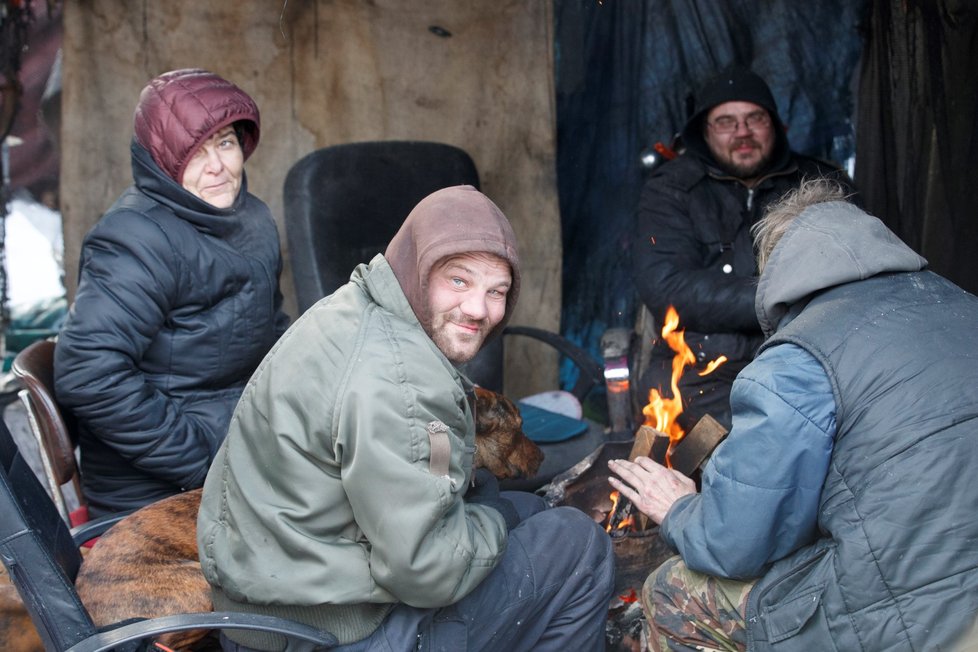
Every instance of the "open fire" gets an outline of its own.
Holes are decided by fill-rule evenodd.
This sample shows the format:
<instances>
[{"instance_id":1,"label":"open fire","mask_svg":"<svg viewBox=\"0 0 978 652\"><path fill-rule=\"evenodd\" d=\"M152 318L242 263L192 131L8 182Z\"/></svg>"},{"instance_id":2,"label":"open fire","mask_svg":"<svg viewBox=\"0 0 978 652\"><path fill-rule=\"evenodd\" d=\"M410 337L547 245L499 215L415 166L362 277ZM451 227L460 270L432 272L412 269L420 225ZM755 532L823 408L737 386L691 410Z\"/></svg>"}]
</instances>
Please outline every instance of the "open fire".
<instances>
[{"instance_id":1,"label":"open fire","mask_svg":"<svg viewBox=\"0 0 978 652\"><path fill-rule=\"evenodd\" d=\"M671 467L670 462L671 453L680 440L685 436L685 432L677 420L684 408L679 382L687 366L696 364L696 356L685 341L684 330L679 330L679 315L673 306L669 306L661 332L662 338L674 352L670 386L672 397L667 399L659 390L654 388L650 390L648 404L641 410L645 416L645 424L669 437L669 447L666 454L666 465ZM704 370L697 374L703 376L710 374L727 360L726 356L721 356L709 362Z\"/></svg>"},{"instance_id":2,"label":"open fire","mask_svg":"<svg viewBox=\"0 0 978 652\"><path fill-rule=\"evenodd\" d=\"M609 649L618 652L635 649L641 640L641 613L637 593L650 573L675 553L658 535L658 526L649 527L648 518L636 510L630 501L620 497L617 492L608 493L608 460L625 458L632 460L639 456L646 456L692 477L726 434L726 429L708 415L699 420L686 434L676 419L684 411L678 382L685 371L696 362L696 357L685 342L683 331L679 330L679 317L674 308L670 308L661 335L675 353L672 366L671 398L654 389L650 392L649 403L643 410L645 421L634 434L633 441L608 440L598 450L558 477L549 486L545 498L550 505L572 505L591 515L609 533L616 562L614 599L610 607L606 637ZM721 356L699 372L702 376L710 373L726 360Z\"/></svg>"},{"instance_id":3,"label":"open fire","mask_svg":"<svg viewBox=\"0 0 978 652\"><path fill-rule=\"evenodd\" d=\"M647 456L673 469L672 459L675 448L687 434L677 420L684 410L682 395L678 384L687 367L696 364L696 356L685 341L684 330L679 329L679 314L673 306L669 306L661 332L662 338L674 352L670 381L671 397L664 396L660 389L650 389L648 402L642 410L645 420L636 437L629 459L633 460L639 456ZM636 527L636 519L633 513L634 509L630 501L622 499L617 491L613 491L610 496L612 503L605 529L613 536L618 536L623 532ZM697 372L701 377L710 374L727 360L726 356L710 361L702 371ZM655 434L668 438L668 444L660 459L654 452ZM651 428L655 433L643 432L641 428ZM647 523L643 517L641 523L643 530Z\"/></svg>"}]
</instances>

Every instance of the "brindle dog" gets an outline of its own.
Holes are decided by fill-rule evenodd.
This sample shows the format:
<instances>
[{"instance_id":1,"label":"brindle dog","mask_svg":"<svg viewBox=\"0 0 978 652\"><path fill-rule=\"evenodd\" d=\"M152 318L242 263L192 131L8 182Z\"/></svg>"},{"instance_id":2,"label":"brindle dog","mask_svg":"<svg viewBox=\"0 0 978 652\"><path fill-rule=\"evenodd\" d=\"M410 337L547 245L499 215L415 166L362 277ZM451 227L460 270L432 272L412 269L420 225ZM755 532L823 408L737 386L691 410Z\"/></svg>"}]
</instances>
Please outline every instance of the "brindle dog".
<instances>
[{"instance_id":1,"label":"brindle dog","mask_svg":"<svg viewBox=\"0 0 978 652\"><path fill-rule=\"evenodd\" d=\"M102 625L137 617L151 617L213 610L209 587L200 570L196 541L196 518L202 490L197 489L170 497L140 509L108 530L85 557L76 584L79 595L97 624ZM534 476L542 461L544 453L522 432L522 419L514 403L500 394L476 388L476 448L474 466L488 468L499 479ZM32 651L43 650L12 586L3 587L0 577L0 646L4 650ZM206 629L162 635L157 641L174 650L191 650L209 643ZM6 587L18 604L4 605ZM17 640L17 634L26 629L24 640Z\"/></svg>"},{"instance_id":2,"label":"brindle dog","mask_svg":"<svg viewBox=\"0 0 978 652\"><path fill-rule=\"evenodd\" d=\"M544 456L539 447L525 435L522 429L522 418L516 404L501 394L477 387L475 391L476 399L476 448L474 462L475 468L486 468L499 479L525 478L533 477L537 472Z\"/></svg>"}]
</instances>

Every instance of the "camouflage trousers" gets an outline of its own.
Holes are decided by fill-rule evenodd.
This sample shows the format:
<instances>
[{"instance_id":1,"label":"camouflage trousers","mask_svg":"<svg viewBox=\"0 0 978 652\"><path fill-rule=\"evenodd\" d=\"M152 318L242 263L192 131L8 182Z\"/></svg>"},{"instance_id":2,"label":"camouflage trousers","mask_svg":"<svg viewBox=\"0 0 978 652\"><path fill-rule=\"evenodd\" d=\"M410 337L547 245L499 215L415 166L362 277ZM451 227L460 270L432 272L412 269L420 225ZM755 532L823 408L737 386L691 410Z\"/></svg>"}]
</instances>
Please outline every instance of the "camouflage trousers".
<instances>
[{"instance_id":1,"label":"camouflage trousers","mask_svg":"<svg viewBox=\"0 0 978 652\"><path fill-rule=\"evenodd\" d=\"M649 650L656 652L706 650L739 651L746 650L746 628L745 617L748 595L754 584L719 578L692 571L676 556L666 561L649 576L644 585L641 597L642 607L646 617L645 634Z\"/></svg>"}]
</instances>

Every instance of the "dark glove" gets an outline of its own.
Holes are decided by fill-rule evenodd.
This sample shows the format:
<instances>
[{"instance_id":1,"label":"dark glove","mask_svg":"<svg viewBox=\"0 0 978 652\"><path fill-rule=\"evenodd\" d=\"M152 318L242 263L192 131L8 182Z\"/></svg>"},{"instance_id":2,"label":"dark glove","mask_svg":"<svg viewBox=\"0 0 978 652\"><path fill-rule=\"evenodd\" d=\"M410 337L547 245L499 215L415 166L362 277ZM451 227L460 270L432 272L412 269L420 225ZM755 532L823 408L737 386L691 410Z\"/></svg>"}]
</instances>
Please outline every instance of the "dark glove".
<instances>
[{"instance_id":1,"label":"dark glove","mask_svg":"<svg viewBox=\"0 0 978 652\"><path fill-rule=\"evenodd\" d=\"M480 468L475 470L472 479L472 484L465 496L466 501L473 504L482 504L493 508L500 512L505 521L507 530L511 530L519 524L520 518L512 502L500 496L498 480L488 469Z\"/></svg>"},{"instance_id":2,"label":"dark glove","mask_svg":"<svg viewBox=\"0 0 978 652\"><path fill-rule=\"evenodd\" d=\"M495 498L499 498L499 487L498 480L487 468L476 468L471 478L471 485L464 497L471 502L476 502L480 497Z\"/></svg>"}]
</instances>

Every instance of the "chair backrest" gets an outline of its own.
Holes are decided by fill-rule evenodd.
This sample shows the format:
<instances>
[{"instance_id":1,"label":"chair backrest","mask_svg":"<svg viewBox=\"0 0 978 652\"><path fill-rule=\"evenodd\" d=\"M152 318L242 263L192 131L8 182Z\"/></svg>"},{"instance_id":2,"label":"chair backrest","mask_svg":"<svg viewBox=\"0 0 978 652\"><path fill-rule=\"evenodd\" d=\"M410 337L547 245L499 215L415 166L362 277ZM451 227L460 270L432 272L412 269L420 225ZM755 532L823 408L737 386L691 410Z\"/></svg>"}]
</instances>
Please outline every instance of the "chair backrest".
<instances>
[{"instance_id":1,"label":"chair backrest","mask_svg":"<svg viewBox=\"0 0 978 652\"><path fill-rule=\"evenodd\" d=\"M423 141L372 141L336 145L317 150L295 162L284 181L284 212L290 260L299 310L303 311L347 282L356 265L370 261L373 256L383 251L408 214L421 199L438 189L465 183L479 188L479 178L474 162L464 150L447 144Z\"/></svg>"},{"instance_id":2,"label":"chair backrest","mask_svg":"<svg viewBox=\"0 0 978 652\"><path fill-rule=\"evenodd\" d=\"M53 499L64 518L68 519L68 510L62 486L71 483L81 505L85 504L81 489L80 476L75 455L75 438L73 432L74 421L70 414L62 411L55 398L53 383L53 360L55 344L52 340L41 340L31 344L17 354L10 368L25 387L21 394L39 449Z\"/></svg>"},{"instance_id":3,"label":"chair backrest","mask_svg":"<svg viewBox=\"0 0 978 652\"><path fill-rule=\"evenodd\" d=\"M284 184L284 212L290 260L299 310L304 311L348 281L356 266L383 252L407 216L420 200L438 189L464 184L480 188L479 176L474 162L464 150L448 144L425 141L370 141L336 145L316 150L297 161L288 172ZM503 392L504 345L501 337L486 343L477 356L459 367L471 380L483 387L498 392ZM573 357L578 366L588 362L586 352L580 351L575 357L569 342L561 346L563 338L537 329L508 326L504 333L530 336L556 346L561 353ZM575 394L581 398L601 374L589 369L582 372Z\"/></svg>"},{"instance_id":4,"label":"chair backrest","mask_svg":"<svg viewBox=\"0 0 978 652\"><path fill-rule=\"evenodd\" d=\"M47 650L64 650L95 633L96 628L74 589L74 583L82 558L65 522L14 441L5 423L0 420L0 556Z\"/></svg>"},{"instance_id":5,"label":"chair backrest","mask_svg":"<svg viewBox=\"0 0 978 652\"><path fill-rule=\"evenodd\" d=\"M409 213L420 200L438 189L465 184L480 188L477 169L472 159L464 150L448 144L426 141L368 141L329 146L308 154L293 165L284 182L285 222L290 260L299 311L304 311L348 281L356 266L383 252ZM461 367L474 382L495 391L503 391L503 350L501 338L488 343L473 360Z\"/></svg>"}]
</instances>

